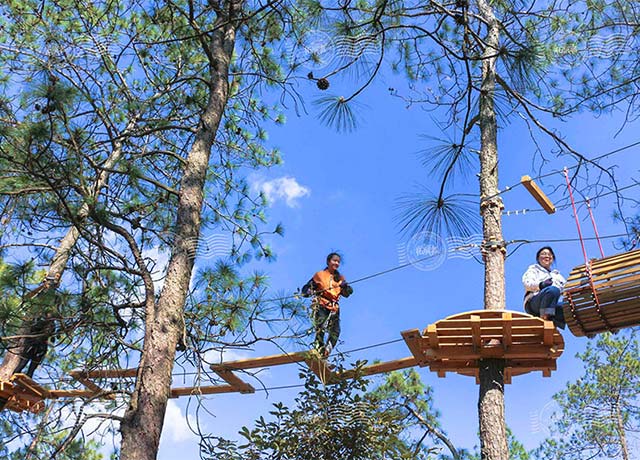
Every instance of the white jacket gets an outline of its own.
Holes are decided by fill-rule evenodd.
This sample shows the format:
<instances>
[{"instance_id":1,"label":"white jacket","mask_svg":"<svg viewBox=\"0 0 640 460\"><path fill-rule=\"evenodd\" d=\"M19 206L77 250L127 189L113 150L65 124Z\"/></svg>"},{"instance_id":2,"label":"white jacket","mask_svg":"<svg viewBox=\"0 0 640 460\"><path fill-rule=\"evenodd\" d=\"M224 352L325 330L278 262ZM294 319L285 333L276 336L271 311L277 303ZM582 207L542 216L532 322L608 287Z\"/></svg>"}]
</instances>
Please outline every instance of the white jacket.
<instances>
[{"instance_id":1,"label":"white jacket","mask_svg":"<svg viewBox=\"0 0 640 460\"><path fill-rule=\"evenodd\" d=\"M525 305L528 300L539 293L539 283L548 279L551 278L554 286L561 290L562 290L566 282L565 278L561 275L557 269L548 270L539 264L533 264L528 267L522 278L526 293L524 301Z\"/></svg>"}]
</instances>

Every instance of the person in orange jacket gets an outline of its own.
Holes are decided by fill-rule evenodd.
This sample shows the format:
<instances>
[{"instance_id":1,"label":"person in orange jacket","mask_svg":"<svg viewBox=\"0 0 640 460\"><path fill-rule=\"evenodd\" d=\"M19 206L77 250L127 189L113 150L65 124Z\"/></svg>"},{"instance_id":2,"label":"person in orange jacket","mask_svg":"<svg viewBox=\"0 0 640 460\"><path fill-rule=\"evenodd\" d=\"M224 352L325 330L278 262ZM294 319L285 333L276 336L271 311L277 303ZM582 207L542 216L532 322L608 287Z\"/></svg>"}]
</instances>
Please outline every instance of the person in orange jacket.
<instances>
[{"instance_id":1,"label":"person in orange jacket","mask_svg":"<svg viewBox=\"0 0 640 460\"><path fill-rule=\"evenodd\" d=\"M338 253L332 252L326 258L327 268L316 273L302 288L302 295L306 297L315 296L312 303L313 315L313 320L316 336L314 346L323 357L328 357L331 351L337 344L340 333L340 313L339 302L340 296L347 298L353 293L353 289L347 282L344 276L340 274L338 270L342 258ZM325 332L329 333L328 342L325 344Z\"/></svg>"}]
</instances>

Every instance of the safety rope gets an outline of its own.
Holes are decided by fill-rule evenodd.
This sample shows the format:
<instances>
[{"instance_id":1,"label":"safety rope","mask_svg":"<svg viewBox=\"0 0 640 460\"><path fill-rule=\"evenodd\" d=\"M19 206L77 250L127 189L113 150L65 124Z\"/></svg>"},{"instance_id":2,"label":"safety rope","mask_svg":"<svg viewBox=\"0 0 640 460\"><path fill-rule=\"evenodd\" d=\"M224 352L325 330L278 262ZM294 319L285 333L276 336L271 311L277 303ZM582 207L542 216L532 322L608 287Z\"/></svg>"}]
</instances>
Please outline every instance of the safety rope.
<instances>
[{"instance_id":1,"label":"safety rope","mask_svg":"<svg viewBox=\"0 0 640 460\"><path fill-rule=\"evenodd\" d=\"M563 171L566 179L567 187L569 194L572 206L578 234L585 262L585 266L588 266L588 259L587 254L584 243L580 225L577 214L577 210L576 208L571 186L568 172L568 168L565 167Z\"/></svg>"},{"instance_id":2,"label":"safety rope","mask_svg":"<svg viewBox=\"0 0 640 460\"><path fill-rule=\"evenodd\" d=\"M595 305L599 317L609 332L613 330L602 310L593 279L591 262L588 258L577 214L577 208L576 208L569 177L568 170L565 166L564 173L576 223L578 233L585 262L585 270L592 293L592 299ZM586 334L586 332L582 324L577 317L573 305L572 298L570 301L571 311L573 318L578 324L582 330L582 332ZM593 216L589 205L588 205L592 219L598 242L602 255L604 256Z\"/></svg>"},{"instance_id":3,"label":"safety rope","mask_svg":"<svg viewBox=\"0 0 640 460\"><path fill-rule=\"evenodd\" d=\"M601 255L602 258L606 257L605 256L602 245L600 239L598 231L590 203L590 200L587 196L586 201L586 205L589 211L589 213L594 230L594 231L599 248Z\"/></svg>"}]
</instances>

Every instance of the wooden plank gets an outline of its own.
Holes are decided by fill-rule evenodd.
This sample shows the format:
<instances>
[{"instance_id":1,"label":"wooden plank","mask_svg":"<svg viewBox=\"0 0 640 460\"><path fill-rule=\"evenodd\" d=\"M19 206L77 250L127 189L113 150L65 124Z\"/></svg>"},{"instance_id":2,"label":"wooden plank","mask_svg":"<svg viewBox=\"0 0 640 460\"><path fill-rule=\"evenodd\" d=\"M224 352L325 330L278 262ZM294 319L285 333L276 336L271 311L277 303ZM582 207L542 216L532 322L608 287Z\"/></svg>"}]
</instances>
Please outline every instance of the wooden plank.
<instances>
[{"instance_id":1,"label":"wooden plank","mask_svg":"<svg viewBox=\"0 0 640 460\"><path fill-rule=\"evenodd\" d=\"M452 331L470 329L472 325L470 317L464 319L442 320L435 323L438 329L438 336L446 335L446 331ZM539 326L541 319L533 316L527 315L527 317L512 317L512 322L514 327L534 327ZM493 318L480 315L473 315L482 318L482 327L487 327L502 328L502 317Z\"/></svg>"},{"instance_id":2,"label":"wooden plank","mask_svg":"<svg viewBox=\"0 0 640 460\"><path fill-rule=\"evenodd\" d=\"M78 376L74 378L88 389L92 391L94 396L101 393L101 398L112 400L115 400L115 394L105 394L106 392L105 390L90 380Z\"/></svg>"},{"instance_id":3,"label":"wooden plank","mask_svg":"<svg viewBox=\"0 0 640 460\"><path fill-rule=\"evenodd\" d=\"M54 399L61 398L90 398L96 396L96 392L92 390L83 390L74 389L70 390L50 390L50 397ZM114 395L108 395L112 397Z\"/></svg>"},{"instance_id":4,"label":"wooden plank","mask_svg":"<svg viewBox=\"0 0 640 460\"><path fill-rule=\"evenodd\" d=\"M511 312L506 312L506 311L502 313L503 324L502 339L503 348L506 350L511 346L512 342L512 316Z\"/></svg>"},{"instance_id":5,"label":"wooden plank","mask_svg":"<svg viewBox=\"0 0 640 460\"><path fill-rule=\"evenodd\" d=\"M513 374L511 368L505 368L504 371L504 383L507 384L511 384L512 382L512 378Z\"/></svg>"},{"instance_id":6,"label":"wooden plank","mask_svg":"<svg viewBox=\"0 0 640 460\"><path fill-rule=\"evenodd\" d=\"M373 375L383 373L385 373L416 366L418 361L412 356L404 358L365 366L359 369L352 369L344 371L340 373L334 374L336 379L342 380L352 378L357 374L360 375Z\"/></svg>"},{"instance_id":7,"label":"wooden plank","mask_svg":"<svg viewBox=\"0 0 640 460\"><path fill-rule=\"evenodd\" d=\"M417 329L402 331L401 334L407 346L413 355L417 362L419 366L423 367L426 361L425 353L423 352L421 347L422 337L421 332Z\"/></svg>"},{"instance_id":8,"label":"wooden plank","mask_svg":"<svg viewBox=\"0 0 640 460\"><path fill-rule=\"evenodd\" d=\"M243 394L255 393L255 388L235 375L232 371L224 370L217 370L216 373L224 380L232 386L238 391Z\"/></svg>"},{"instance_id":9,"label":"wooden plank","mask_svg":"<svg viewBox=\"0 0 640 460\"><path fill-rule=\"evenodd\" d=\"M70 376L77 380L77 377L88 379L103 378L119 378L134 377L137 375L138 369L134 368L132 369L107 369L85 370L76 370L69 372Z\"/></svg>"},{"instance_id":10,"label":"wooden plank","mask_svg":"<svg viewBox=\"0 0 640 460\"><path fill-rule=\"evenodd\" d=\"M552 214L555 213L555 206L543 191L539 187L535 181L528 175L521 176L521 182L533 197L548 214Z\"/></svg>"},{"instance_id":11,"label":"wooden plank","mask_svg":"<svg viewBox=\"0 0 640 460\"><path fill-rule=\"evenodd\" d=\"M175 398L183 396L196 396L212 394L232 393L238 391L231 385L217 385L213 386L191 387L187 387L171 388L170 398Z\"/></svg>"},{"instance_id":12,"label":"wooden plank","mask_svg":"<svg viewBox=\"0 0 640 460\"><path fill-rule=\"evenodd\" d=\"M544 323L543 344L548 347L552 346L554 342L554 334L556 331L556 329L552 321L544 321Z\"/></svg>"},{"instance_id":13,"label":"wooden plank","mask_svg":"<svg viewBox=\"0 0 640 460\"><path fill-rule=\"evenodd\" d=\"M534 358L557 357L561 354L561 349L554 351L548 347L543 346L540 344L536 346L519 346L513 345L510 349L506 351L501 347L494 347L475 349L471 346L453 347L447 350L442 347L436 352L433 353L432 359L437 360L447 359L464 360L471 360L483 358L520 359L525 359L529 357Z\"/></svg>"},{"instance_id":14,"label":"wooden plank","mask_svg":"<svg viewBox=\"0 0 640 460\"><path fill-rule=\"evenodd\" d=\"M242 369L251 369L300 362L304 361L308 356L309 351L286 354L273 355L264 357L253 358L210 365L210 368L215 371L219 370Z\"/></svg>"},{"instance_id":15,"label":"wooden plank","mask_svg":"<svg viewBox=\"0 0 640 460\"><path fill-rule=\"evenodd\" d=\"M430 324L427 328L427 338L428 336L429 344L430 348L435 350L439 347L439 343L437 331L437 328L435 324Z\"/></svg>"},{"instance_id":16,"label":"wooden plank","mask_svg":"<svg viewBox=\"0 0 640 460\"><path fill-rule=\"evenodd\" d=\"M445 371L461 373L462 372L470 372L478 369L479 364L479 360L449 360L447 361L435 361L429 364L430 369L435 372L440 371ZM505 368L510 368L512 373L517 372L517 369L521 369L538 370L547 369L556 370L556 361L553 359L511 359L505 361Z\"/></svg>"},{"instance_id":17,"label":"wooden plank","mask_svg":"<svg viewBox=\"0 0 640 460\"><path fill-rule=\"evenodd\" d=\"M50 391L41 386L37 383L31 378L25 374L17 373L12 376L11 380L18 385L23 388L40 398L47 398Z\"/></svg>"},{"instance_id":18,"label":"wooden plank","mask_svg":"<svg viewBox=\"0 0 640 460\"><path fill-rule=\"evenodd\" d=\"M475 352L481 347L480 321L480 317L476 315L472 315L470 318L471 322L472 338L472 344Z\"/></svg>"},{"instance_id":19,"label":"wooden plank","mask_svg":"<svg viewBox=\"0 0 640 460\"><path fill-rule=\"evenodd\" d=\"M543 377L551 377L551 370L547 368L543 369L542 368L542 373Z\"/></svg>"}]
</instances>

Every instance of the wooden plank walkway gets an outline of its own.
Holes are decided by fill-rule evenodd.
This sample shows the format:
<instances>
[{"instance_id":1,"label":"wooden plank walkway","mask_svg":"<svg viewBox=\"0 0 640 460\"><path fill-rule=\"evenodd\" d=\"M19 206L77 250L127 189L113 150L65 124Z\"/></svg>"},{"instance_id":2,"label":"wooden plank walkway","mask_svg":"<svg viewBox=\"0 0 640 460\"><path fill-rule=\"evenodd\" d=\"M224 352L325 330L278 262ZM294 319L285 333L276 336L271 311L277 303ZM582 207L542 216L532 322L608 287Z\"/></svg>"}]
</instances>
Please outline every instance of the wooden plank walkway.
<instances>
[{"instance_id":1,"label":"wooden plank walkway","mask_svg":"<svg viewBox=\"0 0 640 460\"><path fill-rule=\"evenodd\" d=\"M256 391L254 387L240 378L236 372L252 369L298 363L304 363L324 384L330 384L359 375L369 376L417 366L428 367L442 378L448 372L477 377L480 361L487 358L503 359L505 363L505 383L510 383L512 377L539 370L547 378L556 367L556 360L564 351L564 340L552 323L520 312L500 310L477 310L453 315L430 325L422 331L415 329L404 331L401 334L412 356L399 359L367 365L354 369L337 371L314 350L259 357L215 364L209 367L226 383L217 385L171 388L171 397L217 394L237 392L250 395ZM0 382L0 397L8 400L7 408L18 411L27 410L39 413L44 407L44 399L69 398L85 398L114 399L114 395L95 384L94 379L114 379L136 377L138 369L119 369L78 370L70 372L71 377L83 385L86 389L48 390L22 374L15 374L9 382Z\"/></svg>"}]
</instances>

